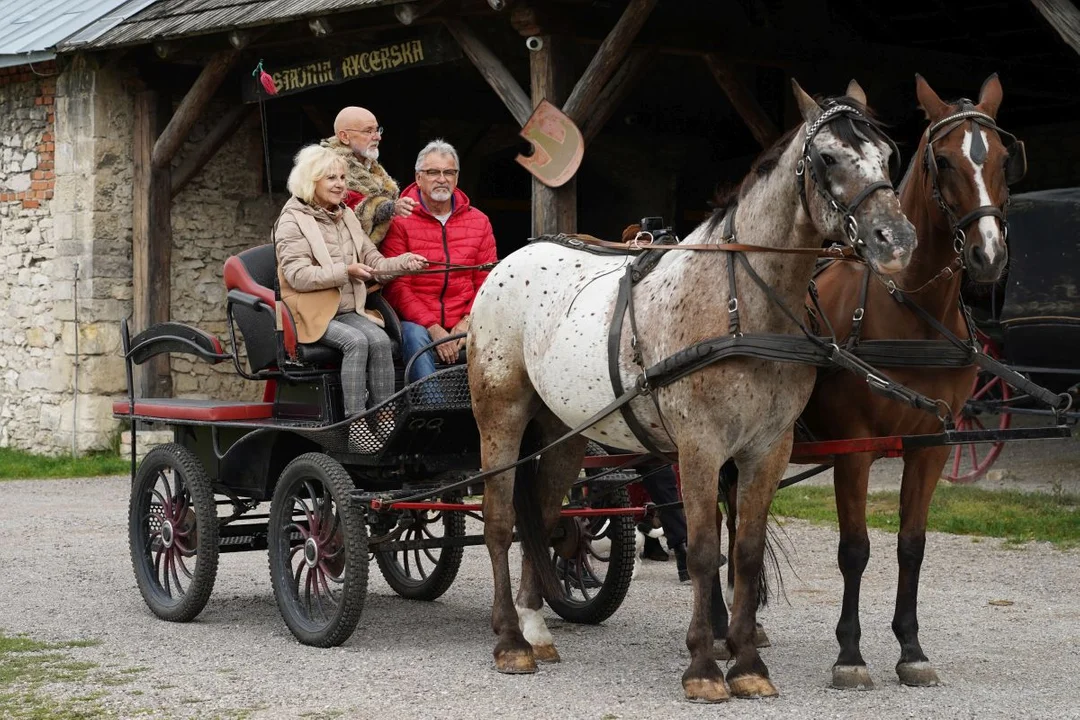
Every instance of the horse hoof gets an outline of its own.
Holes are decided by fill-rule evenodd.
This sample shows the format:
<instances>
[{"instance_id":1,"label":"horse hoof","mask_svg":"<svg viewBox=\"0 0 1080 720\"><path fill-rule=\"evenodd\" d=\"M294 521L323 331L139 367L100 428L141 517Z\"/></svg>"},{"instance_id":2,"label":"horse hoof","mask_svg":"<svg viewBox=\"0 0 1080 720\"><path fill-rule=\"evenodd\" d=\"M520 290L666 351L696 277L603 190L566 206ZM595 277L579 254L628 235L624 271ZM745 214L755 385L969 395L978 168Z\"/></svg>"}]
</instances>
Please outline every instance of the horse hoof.
<instances>
[{"instance_id":1,"label":"horse hoof","mask_svg":"<svg viewBox=\"0 0 1080 720\"><path fill-rule=\"evenodd\" d=\"M758 624L755 626L754 641L755 647L760 648L771 647L771 642L762 625Z\"/></svg>"},{"instance_id":2,"label":"horse hoof","mask_svg":"<svg viewBox=\"0 0 1080 720\"><path fill-rule=\"evenodd\" d=\"M832 680L831 687L844 690L868 690L873 689L874 685L867 668L865 665L850 666L834 665L832 669Z\"/></svg>"},{"instance_id":3,"label":"horse hoof","mask_svg":"<svg viewBox=\"0 0 1080 720\"><path fill-rule=\"evenodd\" d=\"M556 663L561 662L561 658L555 646L551 644L545 645L533 645L532 647L535 660L541 663Z\"/></svg>"},{"instance_id":4,"label":"horse hoof","mask_svg":"<svg viewBox=\"0 0 1080 720\"><path fill-rule=\"evenodd\" d=\"M683 681L684 691L687 699L693 702L712 703L724 702L731 698L727 686L722 678L718 679L695 678Z\"/></svg>"},{"instance_id":5,"label":"horse hoof","mask_svg":"<svg viewBox=\"0 0 1080 720\"><path fill-rule=\"evenodd\" d=\"M919 662L898 663L896 667L897 674L901 683L908 686L923 687L933 687L941 684L939 677L929 661L917 661Z\"/></svg>"},{"instance_id":6,"label":"horse hoof","mask_svg":"<svg viewBox=\"0 0 1080 720\"><path fill-rule=\"evenodd\" d=\"M759 675L750 674L727 680L733 695L740 698L759 698L774 697L778 695L778 691L768 678Z\"/></svg>"},{"instance_id":7,"label":"horse hoof","mask_svg":"<svg viewBox=\"0 0 1080 720\"><path fill-rule=\"evenodd\" d=\"M537 672L537 665L532 651L516 650L507 650L495 654L495 665L498 672L506 674L529 674Z\"/></svg>"},{"instance_id":8,"label":"horse hoof","mask_svg":"<svg viewBox=\"0 0 1080 720\"><path fill-rule=\"evenodd\" d=\"M730 651L727 645L726 638L716 638L714 641L713 651L714 659L725 661L729 660L731 657Z\"/></svg>"}]
</instances>

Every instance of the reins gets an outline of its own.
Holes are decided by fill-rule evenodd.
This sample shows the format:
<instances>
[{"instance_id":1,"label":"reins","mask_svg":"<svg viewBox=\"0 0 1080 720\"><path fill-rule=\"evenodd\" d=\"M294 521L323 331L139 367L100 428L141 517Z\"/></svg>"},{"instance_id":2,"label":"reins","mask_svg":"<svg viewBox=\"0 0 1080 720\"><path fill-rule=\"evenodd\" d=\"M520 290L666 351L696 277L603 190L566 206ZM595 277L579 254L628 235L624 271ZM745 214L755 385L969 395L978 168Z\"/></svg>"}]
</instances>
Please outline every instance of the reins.
<instances>
[{"instance_id":1,"label":"reins","mask_svg":"<svg viewBox=\"0 0 1080 720\"><path fill-rule=\"evenodd\" d=\"M642 251L665 251L682 250L704 252L717 252L764 253L798 255L839 260L862 261L851 247L837 245L826 248L782 248L740 243L708 244L681 244L667 245L652 242L652 234L646 231L639 233L637 238L629 243L606 241L590 235L578 233L555 235L573 247L589 246L633 252Z\"/></svg>"}]
</instances>

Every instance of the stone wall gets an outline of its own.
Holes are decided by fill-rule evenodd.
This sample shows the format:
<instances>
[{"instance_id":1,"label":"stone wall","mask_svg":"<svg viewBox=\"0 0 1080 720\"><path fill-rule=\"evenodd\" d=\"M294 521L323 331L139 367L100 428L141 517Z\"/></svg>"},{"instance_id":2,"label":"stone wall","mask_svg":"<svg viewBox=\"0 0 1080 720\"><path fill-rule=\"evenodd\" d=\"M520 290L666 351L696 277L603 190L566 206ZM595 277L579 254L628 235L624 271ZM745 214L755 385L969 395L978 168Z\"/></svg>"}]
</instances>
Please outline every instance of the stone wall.
<instances>
[{"instance_id":1,"label":"stone wall","mask_svg":"<svg viewBox=\"0 0 1080 720\"><path fill-rule=\"evenodd\" d=\"M233 136L174 199L172 214L173 239L172 262L172 319L195 325L217 336L227 345L228 335L225 312L225 289L222 278L224 262L228 257L248 248L267 242L276 212L262 188L261 139L257 113L252 113ZM257 400L262 397L263 384L244 380L236 375L231 362L212 366L187 356L172 356L174 394L180 396ZM200 121L192 130L186 146L178 154L177 163L203 138L211 124ZM203 115L212 120L221 116L224 107L213 106ZM285 197L274 197L279 206Z\"/></svg>"},{"instance_id":2,"label":"stone wall","mask_svg":"<svg viewBox=\"0 0 1080 720\"><path fill-rule=\"evenodd\" d=\"M0 345L0 446L52 446L66 439L57 437L64 403L71 398L72 362L58 352L64 327L55 312L57 299L72 297L73 265L58 258L51 208L54 191L54 143L57 67L47 62L31 70L28 66L0 69L0 116L5 120L0 135Z\"/></svg>"}]
</instances>

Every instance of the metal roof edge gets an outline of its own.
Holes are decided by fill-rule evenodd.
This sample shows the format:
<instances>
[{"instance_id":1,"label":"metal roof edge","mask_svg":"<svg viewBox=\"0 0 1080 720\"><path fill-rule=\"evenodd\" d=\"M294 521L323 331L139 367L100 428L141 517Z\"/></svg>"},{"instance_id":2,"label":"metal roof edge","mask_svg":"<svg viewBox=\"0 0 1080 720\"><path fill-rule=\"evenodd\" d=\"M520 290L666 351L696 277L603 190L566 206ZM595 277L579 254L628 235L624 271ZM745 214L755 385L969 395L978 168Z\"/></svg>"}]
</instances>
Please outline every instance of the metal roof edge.
<instances>
[{"instance_id":1,"label":"metal roof edge","mask_svg":"<svg viewBox=\"0 0 1080 720\"><path fill-rule=\"evenodd\" d=\"M0 68L14 67L27 64L52 60L56 58L56 53L49 50L40 50L14 54L0 54Z\"/></svg>"},{"instance_id":2,"label":"metal roof edge","mask_svg":"<svg viewBox=\"0 0 1080 720\"><path fill-rule=\"evenodd\" d=\"M82 45L92 42L102 35L136 14L159 1L157 0L130 0L114 10L61 40L55 46L58 52L75 51Z\"/></svg>"}]
</instances>

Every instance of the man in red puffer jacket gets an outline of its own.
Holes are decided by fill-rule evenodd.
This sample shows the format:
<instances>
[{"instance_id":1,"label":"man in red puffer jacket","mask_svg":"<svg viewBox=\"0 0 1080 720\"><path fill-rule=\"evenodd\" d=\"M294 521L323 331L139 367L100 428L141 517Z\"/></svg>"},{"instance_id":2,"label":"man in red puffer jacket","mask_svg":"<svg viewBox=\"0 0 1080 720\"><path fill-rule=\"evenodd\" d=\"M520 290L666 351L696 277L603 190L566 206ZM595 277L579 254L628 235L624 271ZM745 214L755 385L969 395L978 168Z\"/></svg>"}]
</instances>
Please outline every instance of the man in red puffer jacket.
<instances>
[{"instance_id":1,"label":"man in red puffer jacket","mask_svg":"<svg viewBox=\"0 0 1080 720\"><path fill-rule=\"evenodd\" d=\"M407 360L425 345L451 335L467 332L472 303L489 270L455 270L445 266L474 266L497 261L496 246L490 222L484 213L471 206L468 197L457 188L459 165L457 151L448 143L438 139L429 143L419 153L415 167L417 181L402 192L402 198L412 198L416 203L409 217L395 217L379 250L388 258L408 252L417 253L429 261L431 270L446 268L445 272L400 277L387 285L383 293L403 322L403 354ZM435 371L435 354L444 365L456 362L465 339L439 344L414 361L408 380L413 382Z\"/></svg>"}]
</instances>

